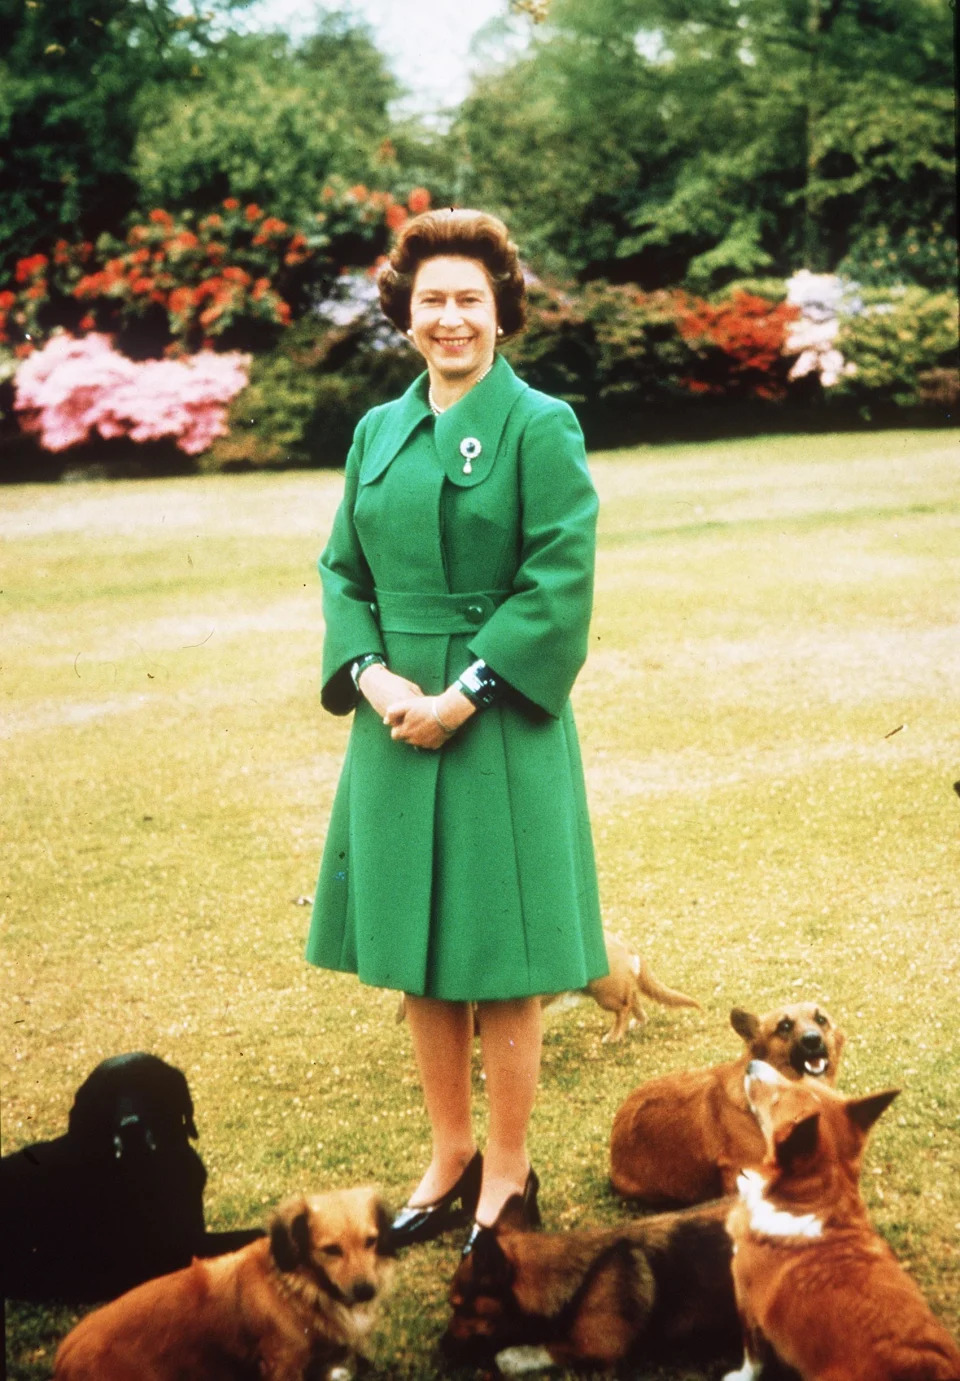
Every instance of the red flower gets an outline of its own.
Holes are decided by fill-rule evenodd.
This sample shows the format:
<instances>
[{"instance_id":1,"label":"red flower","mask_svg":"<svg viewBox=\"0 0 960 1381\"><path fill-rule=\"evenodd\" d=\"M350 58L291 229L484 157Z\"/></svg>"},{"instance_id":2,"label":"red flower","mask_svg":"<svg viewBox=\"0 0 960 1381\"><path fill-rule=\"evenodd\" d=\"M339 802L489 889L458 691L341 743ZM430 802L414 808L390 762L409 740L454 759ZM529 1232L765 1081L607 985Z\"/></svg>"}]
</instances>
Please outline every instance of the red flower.
<instances>
[{"instance_id":1,"label":"red flower","mask_svg":"<svg viewBox=\"0 0 960 1381\"><path fill-rule=\"evenodd\" d=\"M81 319L79 323L79 328L83 331L91 331L95 329L96 323L95 317L91 314L87 313Z\"/></svg>"},{"instance_id":2,"label":"red flower","mask_svg":"<svg viewBox=\"0 0 960 1381\"><path fill-rule=\"evenodd\" d=\"M197 247L199 243L197 236L193 232L186 230L182 230L168 241L168 248L177 251L186 251Z\"/></svg>"},{"instance_id":3,"label":"red flower","mask_svg":"<svg viewBox=\"0 0 960 1381\"><path fill-rule=\"evenodd\" d=\"M0 291L0 311L8 311L14 304L16 300L16 294L9 290Z\"/></svg>"},{"instance_id":4,"label":"red flower","mask_svg":"<svg viewBox=\"0 0 960 1381\"><path fill-rule=\"evenodd\" d=\"M194 302L194 295L192 289L185 287L178 287L172 291L169 298L168 307L171 313L178 316L188 313Z\"/></svg>"},{"instance_id":5,"label":"red flower","mask_svg":"<svg viewBox=\"0 0 960 1381\"><path fill-rule=\"evenodd\" d=\"M235 197L227 197L222 204L227 211L236 211L239 207L240 203Z\"/></svg>"},{"instance_id":6,"label":"red flower","mask_svg":"<svg viewBox=\"0 0 960 1381\"><path fill-rule=\"evenodd\" d=\"M369 192L366 186L362 184L357 184L349 189L346 195L352 199L358 201L363 201L368 198Z\"/></svg>"},{"instance_id":7,"label":"red flower","mask_svg":"<svg viewBox=\"0 0 960 1381\"><path fill-rule=\"evenodd\" d=\"M420 187L415 187L410 191L407 201L408 208L412 214L417 215L422 213L429 209L431 204L431 194L426 188Z\"/></svg>"},{"instance_id":8,"label":"red flower","mask_svg":"<svg viewBox=\"0 0 960 1381\"><path fill-rule=\"evenodd\" d=\"M406 221L408 217L408 212L401 204L394 203L387 208L385 217L387 226L392 230L396 231L400 229Z\"/></svg>"},{"instance_id":9,"label":"red flower","mask_svg":"<svg viewBox=\"0 0 960 1381\"><path fill-rule=\"evenodd\" d=\"M246 205L244 213L247 220L251 222L259 219L263 214L262 209L254 203Z\"/></svg>"},{"instance_id":10,"label":"red flower","mask_svg":"<svg viewBox=\"0 0 960 1381\"><path fill-rule=\"evenodd\" d=\"M25 283L48 267L48 257L40 253L25 258L18 261L15 271L15 278L18 283Z\"/></svg>"},{"instance_id":11,"label":"red flower","mask_svg":"<svg viewBox=\"0 0 960 1381\"><path fill-rule=\"evenodd\" d=\"M149 214L149 219L152 223L169 228L173 226L173 218L167 210L159 209L152 209Z\"/></svg>"}]
</instances>

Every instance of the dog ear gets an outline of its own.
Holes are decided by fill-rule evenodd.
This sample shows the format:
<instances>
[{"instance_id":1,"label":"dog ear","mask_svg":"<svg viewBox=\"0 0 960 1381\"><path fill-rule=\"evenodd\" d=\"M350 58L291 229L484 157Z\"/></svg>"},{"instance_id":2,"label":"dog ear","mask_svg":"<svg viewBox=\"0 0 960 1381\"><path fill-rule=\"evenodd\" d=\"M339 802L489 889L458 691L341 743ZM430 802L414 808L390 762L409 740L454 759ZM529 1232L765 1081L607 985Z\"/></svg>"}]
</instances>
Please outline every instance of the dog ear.
<instances>
[{"instance_id":1,"label":"dog ear","mask_svg":"<svg viewBox=\"0 0 960 1381\"><path fill-rule=\"evenodd\" d=\"M484 1229L477 1235L470 1254L473 1268L473 1283L475 1289L481 1288L497 1291L504 1289L511 1284L513 1276L511 1265L499 1240L495 1229Z\"/></svg>"},{"instance_id":2,"label":"dog ear","mask_svg":"<svg viewBox=\"0 0 960 1381\"><path fill-rule=\"evenodd\" d=\"M893 1088L859 1098L849 1099L846 1105L847 1115L861 1131L868 1132L873 1125L899 1094L900 1090Z\"/></svg>"},{"instance_id":3,"label":"dog ear","mask_svg":"<svg viewBox=\"0 0 960 1381\"><path fill-rule=\"evenodd\" d=\"M760 1029L760 1022L757 1016L742 1009L734 1008L730 1014L730 1024L747 1045L751 1044Z\"/></svg>"},{"instance_id":4,"label":"dog ear","mask_svg":"<svg viewBox=\"0 0 960 1381\"><path fill-rule=\"evenodd\" d=\"M197 1140L199 1135L194 1116L194 1107L187 1080L182 1071L175 1069L181 1112L184 1128L189 1138Z\"/></svg>"},{"instance_id":5,"label":"dog ear","mask_svg":"<svg viewBox=\"0 0 960 1381\"><path fill-rule=\"evenodd\" d=\"M817 1149L819 1131L820 1111L814 1112L785 1128L777 1135L775 1149L776 1162L782 1168L787 1170L800 1158L812 1155Z\"/></svg>"},{"instance_id":6,"label":"dog ear","mask_svg":"<svg viewBox=\"0 0 960 1381\"><path fill-rule=\"evenodd\" d=\"M656 1289L651 1269L646 1263L639 1274L636 1252L628 1239L619 1239L599 1254L590 1267L571 1305L572 1317L570 1332L581 1358L611 1365L623 1359L643 1322L652 1310Z\"/></svg>"},{"instance_id":7,"label":"dog ear","mask_svg":"<svg viewBox=\"0 0 960 1381\"><path fill-rule=\"evenodd\" d=\"M310 1258L309 1210L305 1200L300 1198L281 1206L270 1224L271 1253L279 1270L283 1272L293 1271Z\"/></svg>"},{"instance_id":8,"label":"dog ear","mask_svg":"<svg viewBox=\"0 0 960 1381\"><path fill-rule=\"evenodd\" d=\"M375 1220L377 1228L377 1244L376 1251L378 1256L387 1257L392 1257L396 1255L396 1251L392 1243L392 1236L391 1229L394 1216L381 1198L377 1197L375 1204Z\"/></svg>"},{"instance_id":9,"label":"dog ear","mask_svg":"<svg viewBox=\"0 0 960 1381\"><path fill-rule=\"evenodd\" d=\"M518 1232L530 1230L522 1195L516 1193L509 1196L503 1205L494 1225L494 1232Z\"/></svg>"}]
</instances>

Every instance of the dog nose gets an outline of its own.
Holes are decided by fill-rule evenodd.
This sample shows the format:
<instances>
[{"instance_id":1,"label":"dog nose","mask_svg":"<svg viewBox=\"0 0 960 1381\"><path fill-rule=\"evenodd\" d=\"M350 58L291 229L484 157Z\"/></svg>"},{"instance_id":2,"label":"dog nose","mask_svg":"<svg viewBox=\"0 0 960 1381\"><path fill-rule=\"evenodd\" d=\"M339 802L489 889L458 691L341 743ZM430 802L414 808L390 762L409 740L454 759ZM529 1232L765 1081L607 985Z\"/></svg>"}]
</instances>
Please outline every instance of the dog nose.
<instances>
[{"instance_id":1,"label":"dog nose","mask_svg":"<svg viewBox=\"0 0 960 1381\"><path fill-rule=\"evenodd\" d=\"M353 1286L352 1295L354 1302L359 1303L369 1302L375 1297L376 1289L374 1285L367 1281L362 1281Z\"/></svg>"},{"instance_id":2,"label":"dog nose","mask_svg":"<svg viewBox=\"0 0 960 1381\"><path fill-rule=\"evenodd\" d=\"M815 1053L819 1053L826 1049L821 1033L819 1031L811 1029L803 1033L800 1039L800 1044L804 1052Z\"/></svg>"}]
</instances>

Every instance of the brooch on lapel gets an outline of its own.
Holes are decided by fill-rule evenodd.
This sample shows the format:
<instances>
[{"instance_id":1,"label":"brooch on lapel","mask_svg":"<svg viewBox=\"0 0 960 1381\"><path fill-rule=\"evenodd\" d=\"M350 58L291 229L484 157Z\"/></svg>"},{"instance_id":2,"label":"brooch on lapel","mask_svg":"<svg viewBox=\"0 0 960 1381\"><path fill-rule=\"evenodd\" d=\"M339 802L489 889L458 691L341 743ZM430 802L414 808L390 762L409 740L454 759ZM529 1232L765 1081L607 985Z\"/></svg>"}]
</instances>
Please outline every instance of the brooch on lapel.
<instances>
[{"instance_id":1,"label":"brooch on lapel","mask_svg":"<svg viewBox=\"0 0 960 1381\"><path fill-rule=\"evenodd\" d=\"M461 441L459 449L460 453L464 458L463 473L469 475L472 471L472 461L480 455L482 450L482 446L479 440L473 437L468 437Z\"/></svg>"}]
</instances>

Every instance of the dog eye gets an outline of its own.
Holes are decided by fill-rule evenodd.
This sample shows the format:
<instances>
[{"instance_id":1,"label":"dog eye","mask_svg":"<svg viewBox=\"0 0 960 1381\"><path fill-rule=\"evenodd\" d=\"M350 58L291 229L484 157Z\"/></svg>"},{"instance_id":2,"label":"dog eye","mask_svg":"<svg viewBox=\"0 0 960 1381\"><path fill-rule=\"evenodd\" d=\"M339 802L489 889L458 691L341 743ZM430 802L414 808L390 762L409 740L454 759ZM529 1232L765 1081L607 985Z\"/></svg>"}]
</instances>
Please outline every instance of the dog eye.
<instances>
[{"instance_id":1,"label":"dog eye","mask_svg":"<svg viewBox=\"0 0 960 1381\"><path fill-rule=\"evenodd\" d=\"M322 1254L332 1258L341 1258L344 1254L343 1249L340 1245L332 1244L321 1248Z\"/></svg>"},{"instance_id":2,"label":"dog eye","mask_svg":"<svg viewBox=\"0 0 960 1381\"><path fill-rule=\"evenodd\" d=\"M827 1027L829 1024L828 1018L823 1014L818 1011L815 1015L815 1021L822 1027Z\"/></svg>"},{"instance_id":3,"label":"dog eye","mask_svg":"<svg viewBox=\"0 0 960 1381\"><path fill-rule=\"evenodd\" d=\"M374 1249L378 1244L379 1238L376 1234L366 1237L364 1245L366 1249Z\"/></svg>"},{"instance_id":4,"label":"dog eye","mask_svg":"<svg viewBox=\"0 0 960 1381\"><path fill-rule=\"evenodd\" d=\"M779 1023L777 1027L777 1034L784 1036L789 1035L793 1028L793 1021L788 1018L784 1018Z\"/></svg>"}]
</instances>

